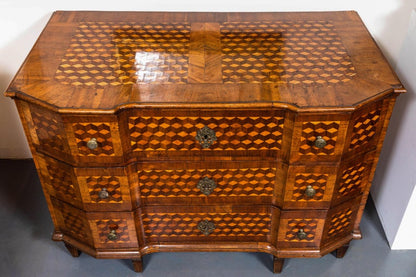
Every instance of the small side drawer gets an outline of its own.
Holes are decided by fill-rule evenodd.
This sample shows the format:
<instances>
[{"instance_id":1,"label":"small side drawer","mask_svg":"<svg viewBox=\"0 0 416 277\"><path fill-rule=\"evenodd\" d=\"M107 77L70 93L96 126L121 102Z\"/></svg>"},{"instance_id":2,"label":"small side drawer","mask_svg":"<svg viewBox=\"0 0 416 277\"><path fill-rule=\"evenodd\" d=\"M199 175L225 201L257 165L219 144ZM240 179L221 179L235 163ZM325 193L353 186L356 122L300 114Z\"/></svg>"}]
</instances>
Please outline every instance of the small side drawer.
<instances>
[{"instance_id":1,"label":"small side drawer","mask_svg":"<svg viewBox=\"0 0 416 277\"><path fill-rule=\"evenodd\" d=\"M342 153L343 151L348 125L349 115L336 114L330 115L302 115L297 118L294 124L294 132L292 138L291 155L290 162L301 161L307 162L310 161L337 161Z\"/></svg>"},{"instance_id":2,"label":"small side drawer","mask_svg":"<svg viewBox=\"0 0 416 277\"><path fill-rule=\"evenodd\" d=\"M70 148L75 161L80 164L97 165L105 163L119 163L123 162L123 152L121 144L118 121L117 116L72 116L64 118L66 131Z\"/></svg>"},{"instance_id":3,"label":"small side drawer","mask_svg":"<svg viewBox=\"0 0 416 277\"><path fill-rule=\"evenodd\" d=\"M128 248L133 247L138 247L137 234L135 226L134 217L132 212L121 212L113 213L107 212L105 213L89 213L88 218L94 241L95 246L98 248L119 248L124 247Z\"/></svg>"},{"instance_id":4,"label":"small side drawer","mask_svg":"<svg viewBox=\"0 0 416 277\"><path fill-rule=\"evenodd\" d=\"M325 223L326 211L324 210L316 210L312 211L283 211L281 212L277 243L277 248L290 248L294 249L299 248L319 248Z\"/></svg>"},{"instance_id":5,"label":"small side drawer","mask_svg":"<svg viewBox=\"0 0 416 277\"><path fill-rule=\"evenodd\" d=\"M55 198L51 197L51 201L54 209L53 209L58 225L56 229L66 235L81 241L86 244L98 248L118 248L122 247L127 248L138 248L137 234L134 219L133 212L108 212L104 213L94 212L85 212Z\"/></svg>"},{"instance_id":6,"label":"small side drawer","mask_svg":"<svg viewBox=\"0 0 416 277\"><path fill-rule=\"evenodd\" d=\"M287 209L295 209L314 208L316 209L329 208L335 184L336 177L338 167L334 166L290 166L288 170L286 181L283 207Z\"/></svg>"},{"instance_id":7,"label":"small side drawer","mask_svg":"<svg viewBox=\"0 0 416 277\"><path fill-rule=\"evenodd\" d=\"M145 241L150 243L165 242L211 242L215 241L240 242L269 242L272 235L272 225L275 224L278 214L278 209L270 206L244 206L228 207L220 206L216 207L210 206L202 207L174 206L152 206L142 208L141 213L141 220L143 227L143 236Z\"/></svg>"},{"instance_id":8,"label":"small side drawer","mask_svg":"<svg viewBox=\"0 0 416 277\"><path fill-rule=\"evenodd\" d=\"M76 179L80 189L81 195L83 201L84 209L88 211L127 211L132 209L128 177L126 173L126 169L121 167L116 167L114 168L75 168Z\"/></svg>"}]
</instances>

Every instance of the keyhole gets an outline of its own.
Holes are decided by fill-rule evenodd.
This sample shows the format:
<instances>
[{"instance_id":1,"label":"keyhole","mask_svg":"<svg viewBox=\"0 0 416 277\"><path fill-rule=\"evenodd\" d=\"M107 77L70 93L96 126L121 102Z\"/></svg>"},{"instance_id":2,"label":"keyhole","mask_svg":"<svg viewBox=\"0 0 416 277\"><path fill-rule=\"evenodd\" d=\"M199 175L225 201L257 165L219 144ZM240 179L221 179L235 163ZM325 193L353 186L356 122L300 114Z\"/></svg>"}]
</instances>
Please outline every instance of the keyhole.
<instances>
[{"instance_id":1,"label":"keyhole","mask_svg":"<svg viewBox=\"0 0 416 277\"><path fill-rule=\"evenodd\" d=\"M208 135L204 135L204 139L208 139Z\"/></svg>"}]
</instances>

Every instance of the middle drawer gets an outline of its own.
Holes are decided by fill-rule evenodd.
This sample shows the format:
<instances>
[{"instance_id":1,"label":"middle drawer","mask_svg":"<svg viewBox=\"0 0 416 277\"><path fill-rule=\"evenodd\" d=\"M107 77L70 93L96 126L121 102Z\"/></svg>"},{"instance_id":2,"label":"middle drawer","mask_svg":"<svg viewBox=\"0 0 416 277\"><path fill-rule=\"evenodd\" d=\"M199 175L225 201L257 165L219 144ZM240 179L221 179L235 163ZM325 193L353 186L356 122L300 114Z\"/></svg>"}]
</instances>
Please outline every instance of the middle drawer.
<instances>
[{"instance_id":1,"label":"middle drawer","mask_svg":"<svg viewBox=\"0 0 416 277\"><path fill-rule=\"evenodd\" d=\"M137 164L135 178L133 188L136 198L141 204L148 205L153 205L214 204L239 204L244 203L267 204L272 203L272 198L276 197L281 194L282 186L277 186L277 162L261 161L229 162L208 161L209 162L145 163L141 163Z\"/></svg>"}]
</instances>

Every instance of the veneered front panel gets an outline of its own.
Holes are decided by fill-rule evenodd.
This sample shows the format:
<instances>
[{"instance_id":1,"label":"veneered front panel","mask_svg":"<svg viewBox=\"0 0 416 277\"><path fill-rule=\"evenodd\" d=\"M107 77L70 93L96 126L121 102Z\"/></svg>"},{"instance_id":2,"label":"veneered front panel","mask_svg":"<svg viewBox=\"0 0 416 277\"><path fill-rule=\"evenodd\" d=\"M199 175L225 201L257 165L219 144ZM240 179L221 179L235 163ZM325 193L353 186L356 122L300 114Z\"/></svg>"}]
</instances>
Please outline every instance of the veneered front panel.
<instances>
[{"instance_id":1,"label":"veneered front panel","mask_svg":"<svg viewBox=\"0 0 416 277\"><path fill-rule=\"evenodd\" d=\"M318 248L320 244L325 221L326 210L312 210L310 211L282 211L279 226L277 244L277 248L281 249L314 248Z\"/></svg>"},{"instance_id":2,"label":"veneered front panel","mask_svg":"<svg viewBox=\"0 0 416 277\"><path fill-rule=\"evenodd\" d=\"M259 155L276 157L278 152L282 149L282 144L284 117L284 112L275 110L237 111L226 110L208 111L196 110L182 111L176 110L168 111L145 110L141 111L130 111L122 115L127 125L124 130L128 139L128 146L133 156L139 157L160 156L201 156L244 155L259 156Z\"/></svg>"},{"instance_id":3,"label":"veneered front panel","mask_svg":"<svg viewBox=\"0 0 416 277\"><path fill-rule=\"evenodd\" d=\"M213 242L217 241L240 242L260 241L265 242L269 242L273 233L271 228L273 217L278 216L278 212L270 206L243 206L229 207L225 206L221 207L194 207L191 209L185 206L169 207L170 206L161 207L145 207L141 209L140 218L143 225L144 238L147 243L164 242ZM206 230L205 234L202 230Z\"/></svg>"},{"instance_id":4,"label":"veneered front panel","mask_svg":"<svg viewBox=\"0 0 416 277\"><path fill-rule=\"evenodd\" d=\"M338 167L334 166L290 166L289 168L285 186L285 193L283 207L290 209L319 208L328 208L330 204L337 174Z\"/></svg>"},{"instance_id":5,"label":"veneered front panel","mask_svg":"<svg viewBox=\"0 0 416 277\"><path fill-rule=\"evenodd\" d=\"M206 162L158 163L143 163L137 164L137 180L138 185L134 184L132 187L135 191L137 201L143 204L157 205L164 205L168 204L173 205L193 204L236 203L271 204L272 197L281 192L275 191L276 183L276 163L263 161L263 162L254 161L252 162Z\"/></svg>"}]
</instances>

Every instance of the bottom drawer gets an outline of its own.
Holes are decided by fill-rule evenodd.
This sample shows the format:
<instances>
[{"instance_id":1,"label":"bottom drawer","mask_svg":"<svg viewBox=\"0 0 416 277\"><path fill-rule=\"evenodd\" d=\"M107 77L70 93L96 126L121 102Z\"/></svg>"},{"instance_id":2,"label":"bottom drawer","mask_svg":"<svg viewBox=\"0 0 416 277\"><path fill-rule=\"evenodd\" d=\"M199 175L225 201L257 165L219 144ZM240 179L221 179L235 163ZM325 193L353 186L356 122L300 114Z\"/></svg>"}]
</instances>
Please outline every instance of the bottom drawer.
<instances>
[{"instance_id":1,"label":"bottom drawer","mask_svg":"<svg viewBox=\"0 0 416 277\"><path fill-rule=\"evenodd\" d=\"M272 230L276 230L272 226L276 224L279 216L279 209L268 206L204 206L193 207L185 206L164 206L162 207L145 207L141 209L140 215L144 233L144 240L151 243L158 242L213 242L217 241L236 242L270 242L273 235Z\"/></svg>"},{"instance_id":2,"label":"bottom drawer","mask_svg":"<svg viewBox=\"0 0 416 277\"><path fill-rule=\"evenodd\" d=\"M65 235L69 236L82 242L89 246L96 248L125 248L138 247L137 234L135 227L133 212L86 212L76 208L66 203L51 197L57 224L56 229L60 231Z\"/></svg>"}]
</instances>

